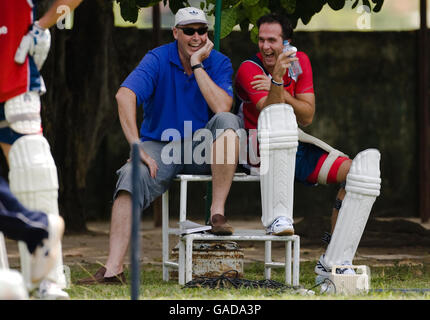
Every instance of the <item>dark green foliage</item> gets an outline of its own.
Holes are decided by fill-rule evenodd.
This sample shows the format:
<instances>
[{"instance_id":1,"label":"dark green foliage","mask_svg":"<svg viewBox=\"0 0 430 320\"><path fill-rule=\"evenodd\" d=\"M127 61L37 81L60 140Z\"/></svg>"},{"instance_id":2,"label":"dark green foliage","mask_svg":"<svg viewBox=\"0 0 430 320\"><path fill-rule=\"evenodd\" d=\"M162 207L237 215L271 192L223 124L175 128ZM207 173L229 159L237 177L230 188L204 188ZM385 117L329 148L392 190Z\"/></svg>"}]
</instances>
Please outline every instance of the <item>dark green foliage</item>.
<instances>
[{"instance_id":1,"label":"dark green foliage","mask_svg":"<svg viewBox=\"0 0 430 320\"><path fill-rule=\"evenodd\" d=\"M299 19L305 24L308 24L313 16L321 11L323 7L327 4L334 10L339 10L345 7L346 3L350 3L354 0L273 0L224 0L222 3L222 11L221 38L228 36L236 25L240 25L241 30L247 31L250 23L255 25L257 20L262 16L270 12L276 12L280 14L287 15L291 20L295 28ZM161 2L161 0L118 0L121 7L121 14L125 21L137 22L138 8L148 7ZM379 12L383 4L384 0L355 0L351 7L354 8L360 3L374 12ZM215 0L208 0L200 2L200 9L206 9L208 15L215 15ZM169 5L172 12L175 13L180 9L189 5L188 1L178 0L170 0ZM251 39L256 42L256 31L254 26L251 32ZM166 5L166 0L162 0L164 5ZM212 10L208 9L212 4Z\"/></svg>"}]
</instances>

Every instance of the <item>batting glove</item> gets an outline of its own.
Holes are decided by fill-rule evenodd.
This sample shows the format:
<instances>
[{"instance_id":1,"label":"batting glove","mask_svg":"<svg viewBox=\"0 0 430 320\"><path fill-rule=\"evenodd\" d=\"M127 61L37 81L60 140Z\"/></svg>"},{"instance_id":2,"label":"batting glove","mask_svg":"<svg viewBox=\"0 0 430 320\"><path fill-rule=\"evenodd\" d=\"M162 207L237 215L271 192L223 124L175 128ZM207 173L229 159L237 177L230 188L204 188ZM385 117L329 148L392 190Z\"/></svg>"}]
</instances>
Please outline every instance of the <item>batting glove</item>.
<instances>
[{"instance_id":1,"label":"batting glove","mask_svg":"<svg viewBox=\"0 0 430 320\"><path fill-rule=\"evenodd\" d=\"M37 20L32 26L29 32L23 37L15 55L15 60L18 64L22 64L25 62L27 55L32 56L35 63L39 71L41 69L47 57L50 48L51 38L50 34L49 29L44 29L38 25Z\"/></svg>"}]
</instances>

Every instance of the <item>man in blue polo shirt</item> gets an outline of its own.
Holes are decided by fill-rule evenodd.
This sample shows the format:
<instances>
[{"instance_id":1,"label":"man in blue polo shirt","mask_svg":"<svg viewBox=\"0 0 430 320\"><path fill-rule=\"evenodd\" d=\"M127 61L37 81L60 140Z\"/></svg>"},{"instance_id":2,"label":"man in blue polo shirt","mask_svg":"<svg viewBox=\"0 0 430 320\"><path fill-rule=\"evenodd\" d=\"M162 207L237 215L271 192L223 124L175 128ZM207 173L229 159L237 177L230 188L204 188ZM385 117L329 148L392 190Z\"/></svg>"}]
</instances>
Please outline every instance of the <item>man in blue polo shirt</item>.
<instances>
[{"instance_id":1,"label":"man in blue polo shirt","mask_svg":"<svg viewBox=\"0 0 430 320\"><path fill-rule=\"evenodd\" d=\"M179 10L175 16L175 26L172 31L175 41L157 48L147 53L136 68L122 84L116 96L120 121L125 136L130 145L139 141L141 158L139 203L142 210L148 207L150 203L167 190L173 178L179 173L202 174L212 174L213 191L212 196L211 215L212 233L220 235L231 235L234 229L225 221L224 208L238 161L239 142L237 130L243 127L241 121L236 115L229 112L232 106L232 76L233 72L230 59L213 49L213 44L207 35L208 25L204 11L190 7ZM130 238L132 202L131 165L128 161L117 173L119 177L114 195L111 223L109 255L106 265L98 270L94 276L78 281L79 284L112 283L124 283L123 264ZM209 148L198 148L204 152L203 158L211 160L206 162L196 161L194 153L201 142L205 147L209 139ZM136 122L136 107L143 107L144 118L139 132ZM207 137L211 138L196 141L196 136ZM171 153L181 156L172 160Z\"/></svg>"}]
</instances>

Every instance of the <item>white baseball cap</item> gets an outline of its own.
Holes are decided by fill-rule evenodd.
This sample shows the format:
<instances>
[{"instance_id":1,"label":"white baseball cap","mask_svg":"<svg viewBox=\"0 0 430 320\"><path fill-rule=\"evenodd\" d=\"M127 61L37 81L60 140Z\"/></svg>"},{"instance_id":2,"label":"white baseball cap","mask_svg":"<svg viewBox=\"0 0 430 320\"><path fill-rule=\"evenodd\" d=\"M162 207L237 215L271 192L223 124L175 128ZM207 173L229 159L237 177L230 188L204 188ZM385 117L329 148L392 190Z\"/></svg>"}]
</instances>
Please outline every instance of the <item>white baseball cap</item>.
<instances>
[{"instance_id":1,"label":"white baseball cap","mask_svg":"<svg viewBox=\"0 0 430 320\"><path fill-rule=\"evenodd\" d=\"M185 25L189 24L198 23L208 24L205 13L201 10L193 7L186 7L188 8L183 8L178 10L175 16L175 26L181 25Z\"/></svg>"}]
</instances>

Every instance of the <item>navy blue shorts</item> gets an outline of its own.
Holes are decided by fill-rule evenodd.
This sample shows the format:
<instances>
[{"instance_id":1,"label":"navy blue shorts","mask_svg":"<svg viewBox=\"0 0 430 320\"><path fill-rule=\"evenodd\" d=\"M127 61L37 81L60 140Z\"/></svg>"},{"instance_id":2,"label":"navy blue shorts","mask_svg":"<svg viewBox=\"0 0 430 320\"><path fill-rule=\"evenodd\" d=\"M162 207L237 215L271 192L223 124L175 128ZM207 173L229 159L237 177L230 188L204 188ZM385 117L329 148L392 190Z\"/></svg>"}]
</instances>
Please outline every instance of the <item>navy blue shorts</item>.
<instances>
[{"instance_id":1,"label":"navy blue shorts","mask_svg":"<svg viewBox=\"0 0 430 320\"><path fill-rule=\"evenodd\" d=\"M26 243L30 253L33 253L37 245L41 243L44 239L48 237L48 219L45 213L37 211L31 211L24 207L11 192L8 183L0 176L0 231L4 233L5 236L13 240L22 241Z\"/></svg>"},{"instance_id":2,"label":"navy blue shorts","mask_svg":"<svg viewBox=\"0 0 430 320\"><path fill-rule=\"evenodd\" d=\"M310 185L314 183L309 182L308 178L315 169L319 160L324 153L326 153L324 150L312 144L300 142L299 143L296 155L295 180L305 184Z\"/></svg>"}]
</instances>

